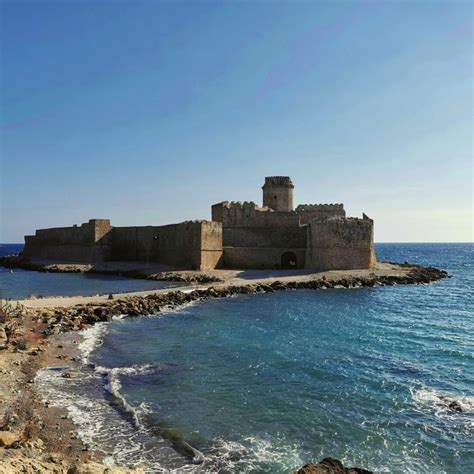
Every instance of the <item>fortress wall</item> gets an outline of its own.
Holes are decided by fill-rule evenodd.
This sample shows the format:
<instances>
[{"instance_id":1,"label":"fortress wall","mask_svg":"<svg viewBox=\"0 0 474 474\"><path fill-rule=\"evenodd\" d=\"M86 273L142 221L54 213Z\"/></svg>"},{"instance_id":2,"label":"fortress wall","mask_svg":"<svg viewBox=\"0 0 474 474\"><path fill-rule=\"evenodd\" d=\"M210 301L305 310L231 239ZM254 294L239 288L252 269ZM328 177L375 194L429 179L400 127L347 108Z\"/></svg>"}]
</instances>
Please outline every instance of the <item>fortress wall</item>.
<instances>
[{"instance_id":1,"label":"fortress wall","mask_svg":"<svg viewBox=\"0 0 474 474\"><path fill-rule=\"evenodd\" d=\"M308 227L308 243L305 264L306 268L320 271L350 269L364 269L372 267L376 262L373 238L373 221L367 217L363 219L349 218L338 218L318 219L310 221Z\"/></svg>"},{"instance_id":2,"label":"fortress wall","mask_svg":"<svg viewBox=\"0 0 474 474\"><path fill-rule=\"evenodd\" d=\"M199 266L198 244L200 240L199 227L191 224L185 225L185 223L163 226L122 227L114 228L112 235L112 260L119 261L135 261L154 262L181 268L195 268Z\"/></svg>"},{"instance_id":3,"label":"fortress wall","mask_svg":"<svg viewBox=\"0 0 474 474\"><path fill-rule=\"evenodd\" d=\"M273 269L280 266L282 254L288 251L294 251L297 256L297 267L304 268L305 252L307 237L307 229L299 225L299 217L296 212L288 212L272 211L267 208L261 208L254 203L224 202L212 206L212 215L213 221L222 222L222 240L224 248L224 256L223 263L226 268L268 268Z\"/></svg>"},{"instance_id":4,"label":"fortress wall","mask_svg":"<svg viewBox=\"0 0 474 474\"><path fill-rule=\"evenodd\" d=\"M292 251L296 256L297 260L297 264L296 268L305 268L305 258L306 248L272 248L232 247L223 247L225 268L236 269L274 269L280 267L281 257L285 252Z\"/></svg>"},{"instance_id":5,"label":"fortress wall","mask_svg":"<svg viewBox=\"0 0 474 474\"><path fill-rule=\"evenodd\" d=\"M200 270L210 270L216 268L222 268L224 265L222 244L223 234L222 225L217 222L211 222L205 221L201 223L201 242L200 249L201 255Z\"/></svg>"},{"instance_id":6,"label":"fortress wall","mask_svg":"<svg viewBox=\"0 0 474 474\"><path fill-rule=\"evenodd\" d=\"M160 263L176 268L191 269L211 269L220 264L222 257L222 229L220 224L202 221L190 221L181 223L162 226L130 227L124 227L114 228L112 235L112 248L111 259L118 261L140 261Z\"/></svg>"},{"instance_id":7,"label":"fortress wall","mask_svg":"<svg viewBox=\"0 0 474 474\"><path fill-rule=\"evenodd\" d=\"M302 248L306 247L307 235L306 227L287 227L270 229L267 227L223 227L223 240L224 246L239 247L272 248L282 248L291 247Z\"/></svg>"},{"instance_id":8,"label":"fortress wall","mask_svg":"<svg viewBox=\"0 0 474 474\"><path fill-rule=\"evenodd\" d=\"M79 226L45 229L41 229L37 230L34 236L25 236L25 247L22 255L26 258L45 260L55 260L63 262L75 262L79 263L105 259L107 256L108 243L107 239L111 229L109 220L98 220L94 219Z\"/></svg>"},{"instance_id":9,"label":"fortress wall","mask_svg":"<svg viewBox=\"0 0 474 474\"><path fill-rule=\"evenodd\" d=\"M178 268L193 269L211 269L222 264L222 225L216 222L200 221L186 222L163 226L119 227L111 228L109 220L92 220L79 226L38 230L34 236L25 236L25 247L23 256L30 259L80 263L91 263L109 260L155 262Z\"/></svg>"},{"instance_id":10,"label":"fortress wall","mask_svg":"<svg viewBox=\"0 0 474 474\"><path fill-rule=\"evenodd\" d=\"M227 227L266 227L270 228L279 227L299 227L299 215L295 212L272 211L267 208L258 206L252 202L224 202L212 205L212 221L221 222L224 228Z\"/></svg>"},{"instance_id":11,"label":"fortress wall","mask_svg":"<svg viewBox=\"0 0 474 474\"><path fill-rule=\"evenodd\" d=\"M300 224L305 225L311 220L319 218L340 217L344 218L346 215L343 204L304 204L300 205L296 208L296 212L300 219Z\"/></svg>"}]
</instances>

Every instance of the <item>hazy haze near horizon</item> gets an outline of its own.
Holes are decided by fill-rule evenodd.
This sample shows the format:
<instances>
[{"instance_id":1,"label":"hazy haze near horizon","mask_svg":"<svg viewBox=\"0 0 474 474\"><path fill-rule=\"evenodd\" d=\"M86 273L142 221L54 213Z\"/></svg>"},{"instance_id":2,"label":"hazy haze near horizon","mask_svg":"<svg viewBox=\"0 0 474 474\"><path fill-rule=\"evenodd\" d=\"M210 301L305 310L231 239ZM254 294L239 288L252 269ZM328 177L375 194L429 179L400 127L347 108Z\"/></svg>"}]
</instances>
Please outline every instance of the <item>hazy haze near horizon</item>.
<instances>
[{"instance_id":1,"label":"hazy haze near horizon","mask_svg":"<svg viewBox=\"0 0 474 474\"><path fill-rule=\"evenodd\" d=\"M91 218L110 218L113 225L147 225L210 218L210 204L224 200L253 200L261 204L261 187L266 175L289 175L295 184L295 203L343 202L350 217L365 213L375 220L376 242L472 241L472 4L468 2L167 2L63 2L1 1L1 203L0 242L19 242L39 228L79 224Z\"/></svg>"}]
</instances>

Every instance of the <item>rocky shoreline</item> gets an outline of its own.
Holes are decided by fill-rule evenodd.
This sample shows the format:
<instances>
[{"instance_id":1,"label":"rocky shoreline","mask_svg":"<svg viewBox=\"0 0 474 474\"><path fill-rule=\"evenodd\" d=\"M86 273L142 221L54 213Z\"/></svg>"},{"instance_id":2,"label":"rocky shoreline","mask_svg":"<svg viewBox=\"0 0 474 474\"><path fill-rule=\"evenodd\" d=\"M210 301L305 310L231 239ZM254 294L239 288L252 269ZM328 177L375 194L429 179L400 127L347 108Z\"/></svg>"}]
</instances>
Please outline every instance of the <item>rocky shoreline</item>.
<instances>
[{"instance_id":1,"label":"rocky shoreline","mask_svg":"<svg viewBox=\"0 0 474 474\"><path fill-rule=\"evenodd\" d=\"M362 288L403 284L428 284L449 276L445 271L417 266L397 264L401 271L383 275L368 271L362 276L340 273L306 276L302 278L251 281L240 284L219 283L205 288L193 288L178 290L165 290L145 295L117 296L99 301L62 306L25 306L19 303L7 302L2 304L0 315L0 370L1 374L0 401L0 473L23 472L55 472L59 473L80 472L146 472L141 469L129 470L114 466L112 471L100 463L100 456L88 451L74 433L74 427L64 412L47 406L39 399L35 390L34 377L37 370L60 360L63 364L74 363L75 356L72 351L64 349L64 339L80 337L77 332L97 323L111 320L114 316L125 315L129 317L154 314L192 302L207 299L296 290L321 290L344 288ZM309 464L300 469L300 474L341 473L366 473L370 471L355 468L347 469L336 460L331 464L323 461L319 464Z\"/></svg>"},{"instance_id":2,"label":"rocky shoreline","mask_svg":"<svg viewBox=\"0 0 474 474\"><path fill-rule=\"evenodd\" d=\"M94 323L109 321L115 316L124 315L133 317L137 316L155 314L165 309L174 308L191 302L213 298L224 298L236 295L244 295L268 293L277 291L298 290L320 290L344 288L350 289L383 286L391 286L399 284L427 284L438 280L447 277L447 272L433 268L411 266L409 272L403 276L344 277L339 279L329 279L325 277L310 280L282 282L277 280L271 283L259 283L253 284L212 286L204 289L195 289L188 292L170 290L165 292L152 294L145 296L117 297L97 304L93 303L76 305L72 307L28 309L32 316L40 317L45 326L42 330L43 334L47 335L61 332L81 330Z\"/></svg>"}]
</instances>

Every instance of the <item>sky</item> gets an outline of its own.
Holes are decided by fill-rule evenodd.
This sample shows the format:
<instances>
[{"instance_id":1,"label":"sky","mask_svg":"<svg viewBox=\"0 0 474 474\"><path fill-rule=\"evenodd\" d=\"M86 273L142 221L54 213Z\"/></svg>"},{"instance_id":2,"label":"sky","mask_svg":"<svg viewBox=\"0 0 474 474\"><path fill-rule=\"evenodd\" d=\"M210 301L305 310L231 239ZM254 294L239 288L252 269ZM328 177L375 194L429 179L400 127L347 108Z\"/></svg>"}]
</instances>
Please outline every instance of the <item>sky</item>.
<instances>
[{"instance_id":1,"label":"sky","mask_svg":"<svg viewBox=\"0 0 474 474\"><path fill-rule=\"evenodd\" d=\"M200 1L0 0L1 16L0 120L1 124L0 213L0 242L20 242L35 229L79 224L93 218L110 218L112 225L157 225L193 219L210 219L210 205L225 200L254 201L261 205L264 176L281 175L293 178L295 203L344 203L349 216L361 216L363 212L375 220L375 242L467 242L473 237L472 142L473 122L472 3L467 1Z\"/></svg>"}]
</instances>

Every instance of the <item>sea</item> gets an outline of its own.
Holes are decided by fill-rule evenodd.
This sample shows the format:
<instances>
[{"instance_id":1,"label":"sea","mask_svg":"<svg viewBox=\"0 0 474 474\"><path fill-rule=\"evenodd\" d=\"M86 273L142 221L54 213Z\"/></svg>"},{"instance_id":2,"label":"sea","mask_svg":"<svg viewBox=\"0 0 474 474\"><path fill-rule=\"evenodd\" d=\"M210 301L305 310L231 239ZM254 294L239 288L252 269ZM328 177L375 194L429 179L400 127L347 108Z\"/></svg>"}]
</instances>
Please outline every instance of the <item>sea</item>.
<instances>
[{"instance_id":1,"label":"sea","mask_svg":"<svg viewBox=\"0 0 474 474\"><path fill-rule=\"evenodd\" d=\"M382 261L410 262L448 270L450 277L428 285L401 285L363 289L299 290L201 301L152 316L131 318L121 317L85 330L80 347L82 364L73 371L71 378L61 378L61 369L43 369L35 380L42 396L57 406L65 407L87 446L102 453L106 463L130 466L146 465L151 472L288 473L309 461L334 456L349 466L356 466L382 473L474 473L474 326L473 303L474 269L472 244L376 244L377 258Z\"/></svg>"},{"instance_id":2,"label":"sea","mask_svg":"<svg viewBox=\"0 0 474 474\"><path fill-rule=\"evenodd\" d=\"M8 269L0 265L0 299L7 299L20 300L30 297L38 298L52 296L76 296L80 295L87 296L138 291L154 290L178 285L170 282L136 279L113 275L89 273L62 273L29 271L20 269ZM8 255L17 254L23 250L24 244L0 244L0 257Z\"/></svg>"}]
</instances>

